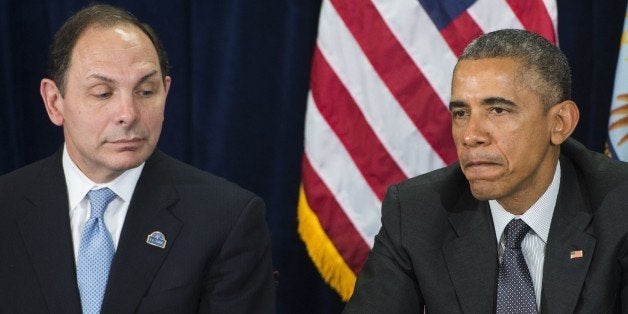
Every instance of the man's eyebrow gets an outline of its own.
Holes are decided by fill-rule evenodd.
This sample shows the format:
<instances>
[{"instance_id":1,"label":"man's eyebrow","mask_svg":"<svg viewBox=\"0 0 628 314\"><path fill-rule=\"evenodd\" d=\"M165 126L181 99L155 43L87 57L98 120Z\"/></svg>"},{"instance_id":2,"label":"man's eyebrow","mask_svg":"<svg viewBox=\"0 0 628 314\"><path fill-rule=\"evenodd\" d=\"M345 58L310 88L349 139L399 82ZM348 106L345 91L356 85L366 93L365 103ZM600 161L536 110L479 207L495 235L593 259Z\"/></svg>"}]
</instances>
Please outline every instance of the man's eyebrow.
<instances>
[{"instance_id":1,"label":"man's eyebrow","mask_svg":"<svg viewBox=\"0 0 628 314\"><path fill-rule=\"evenodd\" d=\"M516 105L516 103L508 99L501 97L490 97L482 100L482 103L488 105L493 105L498 104L505 105L513 107L517 106Z\"/></svg>"},{"instance_id":2,"label":"man's eyebrow","mask_svg":"<svg viewBox=\"0 0 628 314\"><path fill-rule=\"evenodd\" d=\"M449 105L449 109L450 111L456 108L465 107L466 105L466 103L462 101L450 101Z\"/></svg>"},{"instance_id":3,"label":"man's eyebrow","mask_svg":"<svg viewBox=\"0 0 628 314\"><path fill-rule=\"evenodd\" d=\"M152 77L159 73L158 72L157 70L153 70L139 79L136 85L137 86L141 85L143 83L148 80Z\"/></svg>"}]
</instances>

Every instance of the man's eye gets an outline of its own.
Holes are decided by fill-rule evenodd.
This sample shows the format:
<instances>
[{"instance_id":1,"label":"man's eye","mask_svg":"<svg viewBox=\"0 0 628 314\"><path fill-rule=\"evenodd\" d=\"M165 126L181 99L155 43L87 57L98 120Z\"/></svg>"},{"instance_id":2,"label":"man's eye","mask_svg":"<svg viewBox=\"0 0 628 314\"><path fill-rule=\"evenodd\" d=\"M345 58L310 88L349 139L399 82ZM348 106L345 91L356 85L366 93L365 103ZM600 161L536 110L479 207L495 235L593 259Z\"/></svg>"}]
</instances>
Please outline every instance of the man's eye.
<instances>
[{"instance_id":1,"label":"man's eye","mask_svg":"<svg viewBox=\"0 0 628 314\"><path fill-rule=\"evenodd\" d=\"M111 92L106 92L102 93L98 93L95 95L97 98L102 100L110 98L112 94Z\"/></svg>"},{"instance_id":2,"label":"man's eye","mask_svg":"<svg viewBox=\"0 0 628 314\"><path fill-rule=\"evenodd\" d=\"M139 95L143 97L149 97L153 95L154 93L154 91L152 90L141 90L140 92L139 90Z\"/></svg>"},{"instance_id":3,"label":"man's eye","mask_svg":"<svg viewBox=\"0 0 628 314\"><path fill-rule=\"evenodd\" d=\"M461 118L465 116L466 115L466 111L462 110L455 110L453 111L452 112L452 116L455 118Z\"/></svg>"},{"instance_id":4,"label":"man's eye","mask_svg":"<svg viewBox=\"0 0 628 314\"><path fill-rule=\"evenodd\" d=\"M504 108L494 107L495 108L491 108L491 111L495 113L496 114L502 114L507 112Z\"/></svg>"}]
</instances>

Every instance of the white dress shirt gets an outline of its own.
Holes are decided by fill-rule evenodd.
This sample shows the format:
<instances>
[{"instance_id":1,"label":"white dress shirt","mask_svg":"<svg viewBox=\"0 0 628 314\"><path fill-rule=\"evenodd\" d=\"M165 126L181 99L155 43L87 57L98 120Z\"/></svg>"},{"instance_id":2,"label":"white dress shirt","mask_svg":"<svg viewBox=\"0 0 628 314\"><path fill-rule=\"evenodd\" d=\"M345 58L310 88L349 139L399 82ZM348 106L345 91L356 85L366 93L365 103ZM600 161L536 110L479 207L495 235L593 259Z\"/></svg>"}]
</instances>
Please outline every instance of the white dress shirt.
<instances>
[{"instance_id":1,"label":"white dress shirt","mask_svg":"<svg viewBox=\"0 0 628 314\"><path fill-rule=\"evenodd\" d=\"M70 158L67 149L64 144L62 161L69 199L69 214L75 261L78 256L78 252L83 228L91 213L90 203L87 197L87 193L91 190L98 189L106 187L112 190L117 196L108 206L104 214L104 222L112 238L114 244L114 248L117 249L120 236L131 198L143 168L144 163L137 167L127 170L111 182L100 184L95 183L86 176Z\"/></svg>"},{"instance_id":2,"label":"white dress shirt","mask_svg":"<svg viewBox=\"0 0 628 314\"><path fill-rule=\"evenodd\" d=\"M542 196L522 215L514 215L505 210L496 200L489 200L489 204L495 228L498 250L498 254L500 261L503 254L504 246L504 240L503 233L507 224L514 218L521 219L532 229L524 238L521 244L521 249L529 269L536 296L537 309L540 309L540 303L542 287L543 269L545 250L551 222L559 191L561 172L560 164L558 162L552 182Z\"/></svg>"}]
</instances>

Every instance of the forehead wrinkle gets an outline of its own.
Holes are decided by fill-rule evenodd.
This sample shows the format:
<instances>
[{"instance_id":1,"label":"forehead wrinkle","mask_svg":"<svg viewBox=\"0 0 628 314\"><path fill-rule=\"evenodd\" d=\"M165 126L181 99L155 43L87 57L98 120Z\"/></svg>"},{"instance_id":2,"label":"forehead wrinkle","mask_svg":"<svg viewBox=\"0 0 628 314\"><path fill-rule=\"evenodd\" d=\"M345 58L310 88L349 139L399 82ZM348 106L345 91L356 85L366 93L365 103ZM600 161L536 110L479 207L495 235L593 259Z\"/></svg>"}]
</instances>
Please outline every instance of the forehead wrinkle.
<instances>
[{"instance_id":1,"label":"forehead wrinkle","mask_svg":"<svg viewBox=\"0 0 628 314\"><path fill-rule=\"evenodd\" d=\"M71 54L72 58L66 75L73 76L76 84L80 84L86 88L95 86L99 84L106 84L116 88L121 87L136 88L160 73L158 56L150 50L154 48L148 38L144 38L141 34L135 34L135 28L117 27L91 27L81 34ZM125 66L120 67L121 63Z\"/></svg>"},{"instance_id":2,"label":"forehead wrinkle","mask_svg":"<svg viewBox=\"0 0 628 314\"><path fill-rule=\"evenodd\" d=\"M101 81L103 81L109 83L117 83L117 81L104 75L100 74L91 74L86 78L87 80L94 79Z\"/></svg>"},{"instance_id":3,"label":"forehead wrinkle","mask_svg":"<svg viewBox=\"0 0 628 314\"><path fill-rule=\"evenodd\" d=\"M92 74L87 77L86 79L88 80L93 79L104 82L113 84L117 84L118 83L115 79L111 78L108 77L102 74L96 73L97 74ZM153 70L148 73L144 75L139 79L135 85L138 86L145 82L159 73L158 71L153 69Z\"/></svg>"}]
</instances>

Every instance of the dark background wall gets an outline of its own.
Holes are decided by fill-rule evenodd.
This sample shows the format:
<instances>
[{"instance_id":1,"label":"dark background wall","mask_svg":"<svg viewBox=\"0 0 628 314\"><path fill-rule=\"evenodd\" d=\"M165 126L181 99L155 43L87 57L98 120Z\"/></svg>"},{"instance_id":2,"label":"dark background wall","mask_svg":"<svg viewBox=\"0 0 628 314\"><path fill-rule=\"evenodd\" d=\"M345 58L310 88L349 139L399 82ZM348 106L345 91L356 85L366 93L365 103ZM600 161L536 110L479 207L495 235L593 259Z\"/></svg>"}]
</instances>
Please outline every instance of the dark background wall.
<instances>
[{"instance_id":1,"label":"dark background wall","mask_svg":"<svg viewBox=\"0 0 628 314\"><path fill-rule=\"evenodd\" d=\"M303 138L303 125L311 55L315 39L320 0L282 0L260 1L243 0L179 1L140 0L136 1L102 1L123 7L154 27L166 46L172 67L173 83L166 107L166 119L159 147L166 152L198 167L230 179L262 196L267 201L267 217L272 237L274 266L281 273L278 291L278 313L339 313L342 308L340 300L320 279L296 233L296 208ZM20 1L0 0L0 175L53 153L62 143L62 132L49 122L39 96L39 82L46 72L48 46L54 33L66 18L85 5L87 1ZM558 0L560 46L570 59L574 80L574 98L581 108L581 122L573 136L593 150L601 151L606 139L606 128L612 94L614 74L626 5L626 0Z\"/></svg>"}]
</instances>

